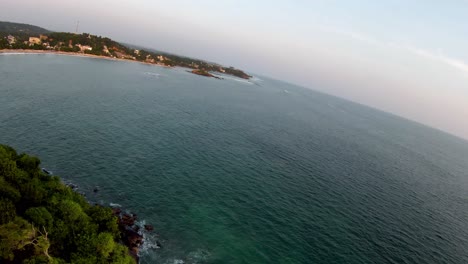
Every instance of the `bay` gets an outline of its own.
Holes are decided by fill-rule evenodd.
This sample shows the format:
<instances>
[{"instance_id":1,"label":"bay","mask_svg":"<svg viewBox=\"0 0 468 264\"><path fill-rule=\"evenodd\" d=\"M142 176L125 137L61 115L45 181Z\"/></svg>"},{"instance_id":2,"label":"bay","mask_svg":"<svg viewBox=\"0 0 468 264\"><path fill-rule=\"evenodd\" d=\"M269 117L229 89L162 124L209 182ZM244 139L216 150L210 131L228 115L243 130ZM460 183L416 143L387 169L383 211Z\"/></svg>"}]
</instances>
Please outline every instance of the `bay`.
<instances>
[{"instance_id":1,"label":"bay","mask_svg":"<svg viewBox=\"0 0 468 264\"><path fill-rule=\"evenodd\" d=\"M148 248L158 240L164 246L160 249L145 248L142 253L142 263L468 263L468 143L464 140L407 120L341 99L282 82L262 77L247 81L230 78L219 80L192 75L184 69L170 69L136 63L52 55L0 55L0 142L40 157L44 166L63 178L78 185L91 201L103 204L115 203L138 214L139 220L155 225L155 233L146 234ZM99 192L92 191L97 185Z\"/></svg>"}]
</instances>

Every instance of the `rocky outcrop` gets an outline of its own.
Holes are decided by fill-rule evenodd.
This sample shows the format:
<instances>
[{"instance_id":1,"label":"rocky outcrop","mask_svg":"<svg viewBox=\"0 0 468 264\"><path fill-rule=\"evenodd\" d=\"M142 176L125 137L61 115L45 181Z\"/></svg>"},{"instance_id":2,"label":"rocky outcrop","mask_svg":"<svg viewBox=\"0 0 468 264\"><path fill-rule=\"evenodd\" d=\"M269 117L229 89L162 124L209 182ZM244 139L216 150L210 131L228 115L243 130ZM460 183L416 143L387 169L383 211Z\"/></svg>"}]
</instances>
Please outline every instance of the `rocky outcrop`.
<instances>
[{"instance_id":1,"label":"rocky outcrop","mask_svg":"<svg viewBox=\"0 0 468 264\"><path fill-rule=\"evenodd\" d=\"M209 77L213 78L220 79L220 78L212 74L205 70L199 69L195 69L191 71L191 73L202 76Z\"/></svg>"},{"instance_id":2,"label":"rocky outcrop","mask_svg":"<svg viewBox=\"0 0 468 264\"><path fill-rule=\"evenodd\" d=\"M144 242L143 236L140 232L140 227L136 225L137 219L137 215L132 213L127 213L123 212L120 208L113 208L113 214L118 217L118 226L120 231L121 231L123 243L129 248L130 254L134 257L137 262L139 262L139 253L140 249Z\"/></svg>"}]
</instances>

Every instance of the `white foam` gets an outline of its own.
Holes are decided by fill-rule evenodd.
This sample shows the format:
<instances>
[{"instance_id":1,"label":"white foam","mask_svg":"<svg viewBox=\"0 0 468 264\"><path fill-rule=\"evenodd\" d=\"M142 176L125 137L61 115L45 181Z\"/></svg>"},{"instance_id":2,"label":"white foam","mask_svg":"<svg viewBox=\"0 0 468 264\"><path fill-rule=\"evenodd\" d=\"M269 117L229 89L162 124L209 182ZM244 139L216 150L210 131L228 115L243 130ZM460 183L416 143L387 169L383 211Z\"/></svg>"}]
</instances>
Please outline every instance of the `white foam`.
<instances>
[{"instance_id":1,"label":"white foam","mask_svg":"<svg viewBox=\"0 0 468 264\"><path fill-rule=\"evenodd\" d=\"M138 233L143 236L143 243L140 249L139 254L139 255L148 253L151 250L160 248L160 246L158 246L158 235L155 233L146 231L145 227L146 223L146 220L136 221L135 225L139 227L139 229Z\"/></svg>"},{"instance_id":2,"label":"white foam","mask_svg":"<svg viewBox=\"0 0 468 264\"><path fill-rule=\"evenodd\" d=\"M191 260L193 263L197 263L201 262L203 263L207 261L211 255L207 250L202 249L198 249L198 250L192 252L188 254L187 259Z\"/></svg>"},{"instance_id":3,"label":"white foam","mask_svg":"<svg viewBox=\"0 0 468 264\"><path fill-rule=\"evenodd\" d=\"M43 54L45 53L35 52L30 52L26 53L20 52L6 52L4 53L0 53L0 55L20 55L35 54Z\"/></svg>"},{"instance_id":4,"label":"white foam","mask_svg":"<svg viewBox=\"0 0 468 264\"><path fill-rule=\"evenodd\" d=\"M251 81L256 82L262 82L265 81L255 76L252 76Z\"/></svg>"},{"instance_id":5,"label":"white foam","mask_svg":"<svg viewBox=\"0 0 468 264\"><path fill-rule=\"evenodd\" d=\"M154 76L158 76L158 77L162 74L150 72L144 72L144 74Z\"/></svg>"},{"instance_id":6,"label":"white foam","mask_svg":"<svg viewBox=\"0 0 468 264\"><path fill-rule=\"evenodd\" d=\"M234 77L231 77L223 74L223 75L216 74L212 74L215 76L223 79L235 81L240 82L246 84L252 85L256 83L254 83L248 80L238 78Z\"/></svg>"}]
</instances>

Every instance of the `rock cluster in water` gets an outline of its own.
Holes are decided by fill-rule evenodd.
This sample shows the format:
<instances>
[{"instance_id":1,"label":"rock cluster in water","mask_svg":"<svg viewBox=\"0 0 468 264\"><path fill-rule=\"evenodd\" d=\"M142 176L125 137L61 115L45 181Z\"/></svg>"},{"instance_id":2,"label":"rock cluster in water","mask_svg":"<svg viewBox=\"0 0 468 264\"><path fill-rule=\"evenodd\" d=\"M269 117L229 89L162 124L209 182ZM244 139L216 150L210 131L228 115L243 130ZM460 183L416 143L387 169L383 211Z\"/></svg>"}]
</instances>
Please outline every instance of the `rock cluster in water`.
<instances>
[{"instance_id":1,"label":"rock cluster in water","mask_svg":"<svg viewBox=\"0 0 468 264\"><path fill-rule=\"evenodd\" d=\"M128 213L122 212L121 208L113 208L113 214L118 217L118 226L120 231L121 231L123 243L129 248L131 255L139 262L139 251L144 242L143 236L140 232L140 227L136 225L137 215L132 213Z\"/></svg>"},{"instance_id":2,"label":"rock cluster in water","mask_svg":"<svg viewBox=\"0 0 468 264\"><path fill-rule=\"evenodd\" d=\"M199 69L195 69L191 71L188 72L190 72L197 75L208 77L212 78L221 79L221 78L214 75L205 70Z\"/></svg>"},{"instance_id":3,"label":"rock cluster in water","mask_svg":"<svg viewBox=\"0 0 468 264\"><path fill-rule=\"evenodd\" d=\"M132 257L139 263L139 253L142 246L144 242L144 238L141 232L141 228L137 224L137 214L133 213L129 213L123 212L121 208L117 207L112 207L111 204L113 215L117 217L119 230L122 235L122 242L127 246ZM84 193L78 192L78 186L72 183L66 183L72 190L86 196ZM154 231L154 227L149 224L145 224L143 227L145 231L149 232ZM160 248L162 246L158 240L156 243L156 248ZM96 194L99 190L96 186L92 191Z\"/></svg>"}]
</instances>

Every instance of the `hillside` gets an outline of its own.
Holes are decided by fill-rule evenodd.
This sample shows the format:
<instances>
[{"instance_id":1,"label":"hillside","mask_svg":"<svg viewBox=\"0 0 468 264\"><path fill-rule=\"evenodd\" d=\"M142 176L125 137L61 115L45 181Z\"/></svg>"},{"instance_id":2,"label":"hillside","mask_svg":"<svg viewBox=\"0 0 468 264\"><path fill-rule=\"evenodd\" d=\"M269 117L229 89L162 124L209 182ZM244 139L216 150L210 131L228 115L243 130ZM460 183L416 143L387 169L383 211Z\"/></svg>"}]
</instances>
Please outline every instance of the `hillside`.
<instances>
[{"instance_id":1,"label":"hillside","mask_svg":"<svg viewBox=\"0 0 468 264\"><path fill-rule=\"evenodd\" d=\"M36 26L27 24L17 23L10 22L0 21L0 32L12 34L23 35L21 34L36 35L50 33L50 31L46 29Z\"/></svg>"},{"instance_id":2,"label":"hillside","mask_svg":"<svg viewBox=\"0 0 468 264\"><path fill-rule=\"evenodd\" d=\"M125 233L120 231L118 219L109 208L89 204L84 197L62 183L58 177L50 175L39 168L40 160L35 157L24 154L18 154L13 148L0 144L0 263L114 263L129 264L136 263L136 259L132 258L127 247L124 246L122 240Z\"/></svg>"}]
</instances>

